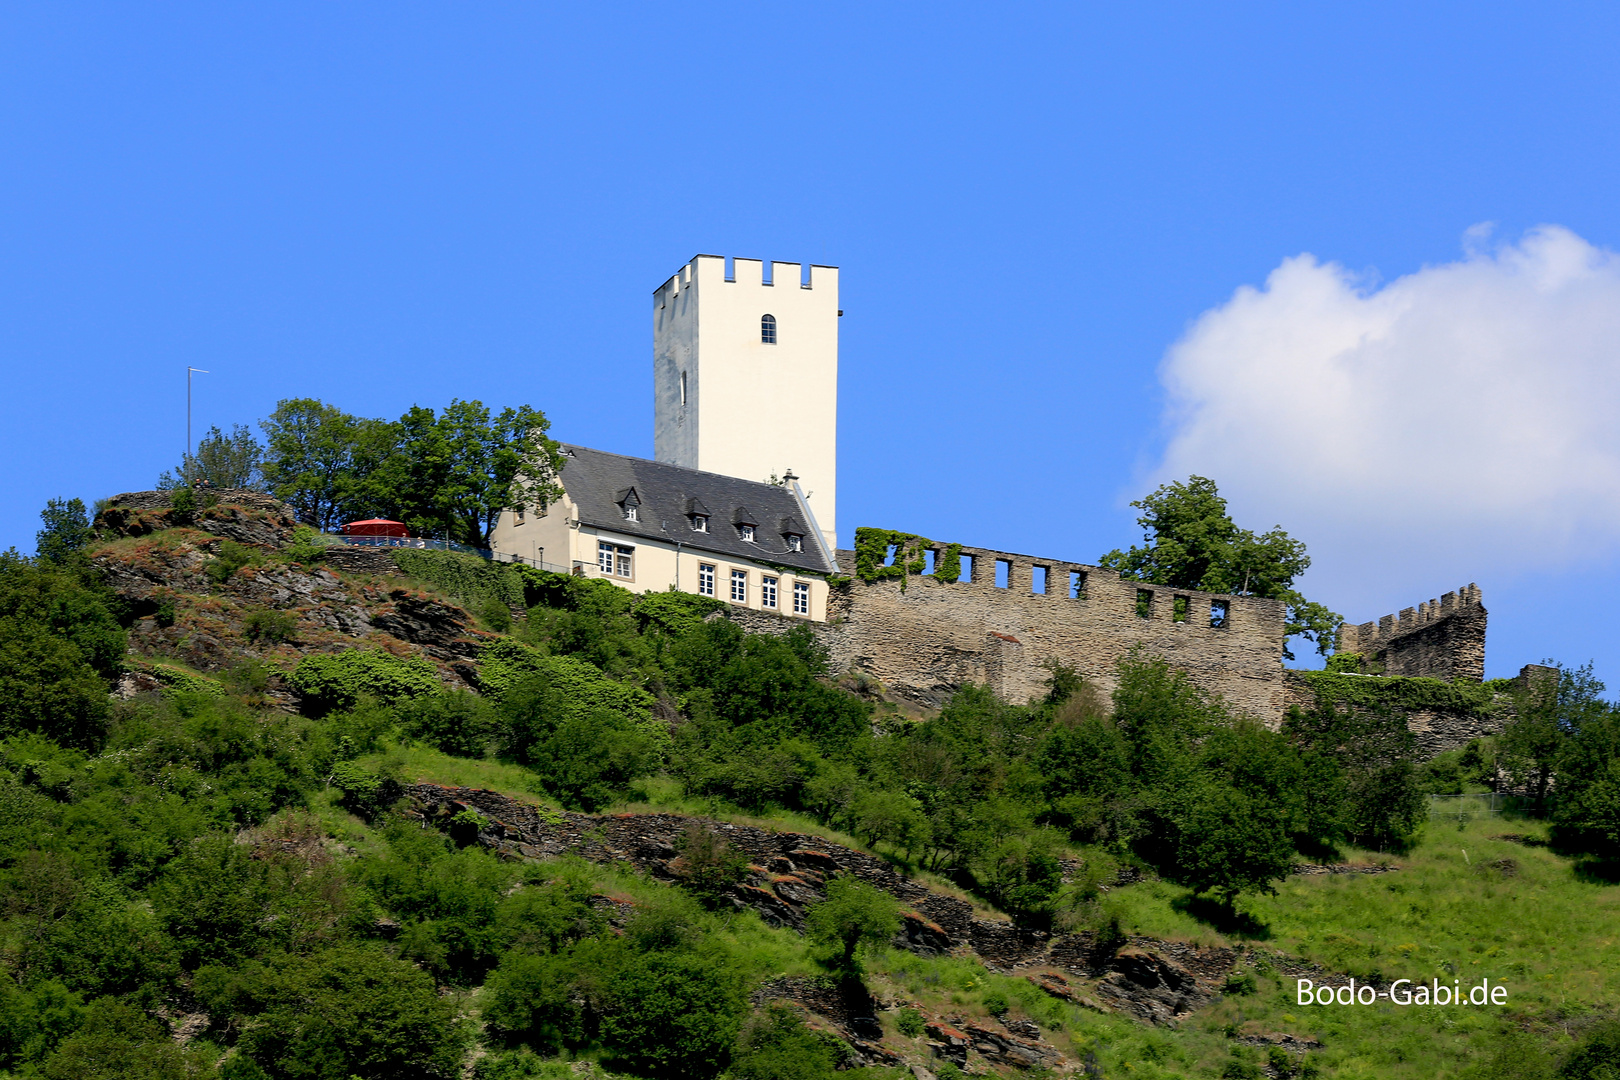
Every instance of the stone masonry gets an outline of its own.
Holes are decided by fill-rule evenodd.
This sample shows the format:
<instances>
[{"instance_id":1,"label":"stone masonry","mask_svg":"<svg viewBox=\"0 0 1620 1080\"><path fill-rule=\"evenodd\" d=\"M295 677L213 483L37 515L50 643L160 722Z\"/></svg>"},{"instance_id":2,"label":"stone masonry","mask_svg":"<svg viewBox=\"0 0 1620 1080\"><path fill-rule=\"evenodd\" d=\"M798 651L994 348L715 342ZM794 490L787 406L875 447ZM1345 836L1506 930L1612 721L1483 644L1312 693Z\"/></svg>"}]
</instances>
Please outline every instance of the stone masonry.
<instances>
[{"instance_id":1,"label":"stone masonry","mask_svg":"<svg viewBox=\"0 0 1620 1080\"><path fill-rule=\"evenodd\" d=\"M1277 724L1287 704L1282 657L1286 605L1280 601L1147 585L1094 566L964 546L962 555L971 558L971 580L943 583L924 575L867 584L858 579L831 591L828 625L817 628L837 669L858 668L882 682L890 692L923 705L939 706L961 683L987 683L1003 700L1021 702L1044 692L1047 659L1071 665L1106 693L1114 688L1116 662L1140 644L1148 655L1163 657L1203 689L1221 694L1234 707ZM731 616L754 630L781 629L789 621L761 613L736 611ZM840 565L854 566L854 552L839 552ZM1005 587L997 586L998 563L1004 564Z\"/></svg>"},{"instance_id":2,"label":"stone masonry","mask_svg":"<svg viewBox=\"0 0 1620 1080\"><path fill-rule=\"evenodd\" d=\"M1346 624L1341 628L1337 651L1359 653L1382 668L1381 674L1392 676L1423 676L1449 681L1479 682L1483 680L1487 614L1478 585L1471 584L1413 608L1356 626Z\"/></svg>"}]
</instances>

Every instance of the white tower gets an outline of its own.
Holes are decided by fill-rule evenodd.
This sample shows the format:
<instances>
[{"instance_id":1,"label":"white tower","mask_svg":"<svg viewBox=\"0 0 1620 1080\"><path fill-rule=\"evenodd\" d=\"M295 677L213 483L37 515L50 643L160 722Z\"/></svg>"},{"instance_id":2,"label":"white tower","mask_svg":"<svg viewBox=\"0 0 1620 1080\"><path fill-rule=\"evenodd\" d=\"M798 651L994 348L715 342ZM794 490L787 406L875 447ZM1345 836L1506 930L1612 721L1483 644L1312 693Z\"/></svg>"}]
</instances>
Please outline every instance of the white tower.
<instances>
[{"instance_id":1,"label":"white tower","mask_svg":"<svg viewBox=\"0 0 1620 1080\"><path fill-rule=\"evenodd\" d=\"M726 278L724 258L700 254L654 292L655 406L655 455L657 460L756 481L794 472L829 551L836 550L836 430L838 334L838 268L816 265L804 283L800 263L772 262L770 281L763 280L763 262L735 258L732 279Z\"/></svg>"}]
</instances>

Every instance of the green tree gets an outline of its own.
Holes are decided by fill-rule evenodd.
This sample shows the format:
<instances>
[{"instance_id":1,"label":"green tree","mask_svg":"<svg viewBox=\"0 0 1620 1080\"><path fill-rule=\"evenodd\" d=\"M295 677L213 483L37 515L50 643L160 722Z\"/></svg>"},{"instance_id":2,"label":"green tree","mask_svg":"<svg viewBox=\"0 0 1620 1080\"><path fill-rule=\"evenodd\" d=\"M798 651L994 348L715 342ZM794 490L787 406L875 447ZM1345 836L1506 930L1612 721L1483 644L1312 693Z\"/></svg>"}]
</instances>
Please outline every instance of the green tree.
<instances>
[{"instance_id":1,"label":"green tree","mask_svg":"<svg viewBox=\"0 0 1620 1080\"><path fill-rule=\"evenodd\" d=\"M1545 808L1552 781L1572 733L1600 718L1608 709L1600 699L1605 685L1592 675L1591 663L1572 669L1550 660L1545 667L1533 669L1520 679L1511 692L1513 714L1498 739L1498 758L1516 785L1530 787L1537 808Z\"/></svg>"},{"instance_id":2,"label":"green tree","mask_svg":"<svg viewBox=\"0 0 1620 1080\"><path fill-rule=\"evenodd\" d=\"M367 947L344 945L309 956L287 956L259 970L260 982L249 990L248 1000L260 1008L248 1017L238 1046L273 1076L299 1080L387 1080L405 1078L425 1080L455 1073L472 1034L450 999L440 997L431 977L411 964Z\"/></svg>"},{"instance_id":3,"label":"green tree","mask_svg":"<svg viewBox=\"0 0 1620 1080\"><path fill-rule=\"evenodd\" d=\"M398 438L396 429L385 421L358 418L316 399L289 399L279 402L271 416L259 424L267 437L262 474L273 495L295 507L299 518L328 533L353 516L373 516L392 502L379 474L394 453Z\"/></svg>"},{"instance_id":4,"label":"green tree","mask_svg":"<svg viewBox=\"0 0 1620 1080\"><path fill-rule=\"evenodd\" d=\"M175 1043L163 1024L127 1003L110 997L91 1003L81 1030L64 1040L40 1070L45 1080L209 1080L217 1075L206 1054L199 1049L185 1049Z\"/></svg>"},{"instance_id":5,"label":"green tree","mask_svg":"<svg viewBox=\"0 0 1620 1080\"><path fill-rule=\"evenodd\" d=\"M1198 787L1180 821L1179 877L1196 892L1212 891L1229 910L1239 894L1246 891L1275 892L1271 882L1285 878L1292 868L1294 853L1286 819L1280 819L1264 801L1213 781Z\"/></svg>"},{"instance_id":6,"label":"green tree","mask_svg":"<svg viewBox=\"0 0 1620 1080\"><path fill-rule=\"evenodd\" d=\"M657 1077L715 1077L726 1065L747 1008L744 983L732 957L714 948L638 952L615 977L609 1006L601 1024L603 1042L632 1069Z\"/></svg>"},{"instance_id":7,"label":"green tree","mask_svg":"<svg viewBox=\"0 0 1620 1080\"><path fill-rule=\"evenodd\" d=\"M198 442L195 453L187 455L175 470L161 474L157 484L159 491L185 487L204 486L218 490L240 490L263 491L266 487L263 471L264 449L250 428L239 423L227 435L216 425Z\"/></svg>"},{"instance_id":8,"label":"green tree","mask_svg":"<svg viewBox=\"0 0 1620 1080\"><path fill-rule=\"evenodd\" d=\"M1292 584L1311 565L1303 543L1290 537L1280 526L1261 534L1235 526L1213 480L1193 475L1186 481L1162 485L1153 493L1131 505L1143 511L1137 522L1145 529L1146 544L1123 551L1116 549L1099 558L1099 565L1119 572L1123 578L1176 588L1278 599L1288 605L1287 637L1302 636L1315 642L1317 650L1324 656L1334 647L1342 617L1301 595Z\"/></svg>"},{"instance_id":9,"label":"green tree","mask_svg":"<svg viewBox=\"0 0 1620 1080\"><path fill-rule=\"evenodd\" d=\"M36 552L39 558L57 563L66 563L96 537L89 523L84 503L78 497L66 500L50 499L40 515L44 526L36 535Z\"/></svg>"},{"instance_id":10,"label":"green tree","mask_svg":"<svg viewBox=\"0 0 1620 1080\"><path fill-rule=\"evenodd\" d=\"M854 877L843 875L833 878L827 887L827 899L810 907L807 914L807 935L816 943L835 946L840 950L838 965L846 971L854 971L857 949L881 949L900 929L899 905L894 897Z\"/></svg>"},{"instance_id":11,"label":"green tree","mask_svg":"<svg viewBox=\"0 0 1620 1080\"><path fill-rule=\"evenodd\" d=\"M774 1002L763 1014L754 1016L744 1027L730 1073L736 1080L833 1080L841 1074L836 1069L849 1059L849 1049L834 1036L810 1030L791 1007Z\"/></svg>"},{"instance_id":12,"label":"green tree","mask_svg":"<svg viewBox=\"0 0 1620 1080\"><path fill-rule=\"evenodd\" d=\"M416 405L398 422L399 444L389 468L389 478L399 499L401 518L416 531L444 533L448 538L484 548L503 510L541 510L562 494L557 479L564 461L559 444L545 436L550 423L542 413L527 406L506 409L494 417L482 402L453 400L441 413Z\"/></svg>"},{"instance_id":13,"label":"green tree","mask_svg":"<svg viewBox=\"0 0 1620 1080\"><path fill-rule=\"evenodd\" d=\"M533 752L531 762L548 789L568 805L593 812L613 801L631 781L645 774L652 761L652 742L625 717L607 710L596 710L586 715L567 718Z\"/></svg>"},{"instance_id":14,"label":"green tree","mask_svg":"<svg viewBox=\"0 0 1620 1080\"><path fill-rule=\"evenodd\" d=\"M0 553L0 732L34 731L71 746L90 747L101 739L108 714L108 684L120 669L127 641L99 593L85 586L77 575L48 562L36 563L11 551Z\"/></svg>"}]
</instances>

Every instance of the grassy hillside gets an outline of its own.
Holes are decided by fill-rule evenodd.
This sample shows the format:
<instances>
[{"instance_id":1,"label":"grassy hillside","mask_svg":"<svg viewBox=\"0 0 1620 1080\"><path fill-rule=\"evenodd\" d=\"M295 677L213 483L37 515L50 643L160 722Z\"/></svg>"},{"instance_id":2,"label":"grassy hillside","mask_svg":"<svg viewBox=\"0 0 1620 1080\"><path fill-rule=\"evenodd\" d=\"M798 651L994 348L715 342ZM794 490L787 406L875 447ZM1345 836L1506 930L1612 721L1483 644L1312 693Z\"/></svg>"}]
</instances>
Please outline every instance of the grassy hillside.
<instances>
[{"instance_id":1,"label":"grassy hillside","mask_svg":"<svg viewBox=\"0 0 1620 1080\"><path fill-rule=\"evenodd\" d=\"M1325 706L1272 733L1235 715L1150 656L1131 657L1111 699L1055 667L1046 698L1017 706L967 686L937 715L888 709L858 677L828 671L809 634L744 635L705 600L673 593L638 598L605 584L444 557L414 561L410 579L347 574L187 527L106 542L52 562L0 557L0 966L0 1074L51 1077L325 1078L562 1076L573 1058L615 1075L810 1078L923 1064L951 1080L957 1067L1011 1075L1060 1068L1105 1077L1391 1076L1597 1077L1620 1052L1614 1031L1617 905L1599 800L1608 705L1580 714L1554 800L1536 817L1427 820L1423 769L1398 718ZM491 823L474 809L430 820L400 786L415 781L504 792L546 813L683 814L812 834L826 846L870 851L935 896L964 899L1013 938L1072 944L1084 958L991 969L960 942L944 957L886 947L896 901L872 889L874 949L851 970L836 945L762 923L748 890L778 871L743 865L719 826L701 826L657 880L617 863L503 861L485 847ZM1299 1006L1297 977L1329 982L1488 978L1509 990L1505 1006ZM1147 1024L1116 995L1133 963L1189 980ZM839 879L793 872L801 913L815 914ZM1295 874L1301 862L1396 868L1383 873Z\"/></svg>"}]
</instances>

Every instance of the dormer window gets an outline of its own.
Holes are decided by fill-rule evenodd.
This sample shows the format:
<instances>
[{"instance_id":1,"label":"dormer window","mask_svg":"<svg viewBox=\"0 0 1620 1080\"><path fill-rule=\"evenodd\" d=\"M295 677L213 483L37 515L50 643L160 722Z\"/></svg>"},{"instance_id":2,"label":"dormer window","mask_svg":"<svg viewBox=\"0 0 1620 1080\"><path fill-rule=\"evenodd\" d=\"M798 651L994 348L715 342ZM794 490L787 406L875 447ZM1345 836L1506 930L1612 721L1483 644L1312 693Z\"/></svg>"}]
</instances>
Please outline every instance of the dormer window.
<instances>
[{"instance_id":1,"label":"dormer window","mask_svg":"<svg viewBox=\"0 0 1620 1080\"><path fill-rule=\"evenodd\" d=\"M615 501L620 506L623 520L631 522L639 522L639 510L640 500L635 488L627 488L616 493Z\"/></svg>"},{"instance_id":2,"label":"dormer window","mask_svg":"<svg viewBox=\"0 0 1620 1080\"><path fill-rule=\"evenodd\" d=\"M790 515L781 519L779 523L779 530L784 539L788 551L794 553L801 553L803 549L804 528L795 516Z\"/></svg>"},{"instance_id":3,"label":"dormer window","mask_svg":"<svg viewBox=\"0 0 1620 1080\"><path fill-rule=\"evenodd\" d=\"M738 531L738 537L744 542L752 543L756 542L756 529L758 522L746 507L738 507L731 521Z\"/></svg>"},{"instance_id":4,"label":"dormer window","mask_svg":"<svg viewBox=\"0 0 1620 1080\"><path fill-rule=\"evenodd\" d=\"M740 539L745 542L755 542L755 526L746 524L741 524L739 528Z\"/></svg>"},{"instance_id":5,"label":"dormer window","mask_svg":"<svg viewBox=\"0 0 1620 1080\"><path fill-rule=\"evenodd\" d=\"M706 534L709 530L708 525L710 510L698 499L694 497L690 497L685 500L685 511L693 531Z\"/></svg>"},{"instance_id":6,"label":"dormer window","mask_svg":"<svg viewBox=\"0 0 1620 1080\"><path fill-rule=\"evenodd\" d=\"M795 534L789 534L786 538L789 551L795 553L803 552L802 537Z\"/></svg>"},{"instance_id":7,"label":"dormer window","mask_svg":"<svg viewBox=\"0 0 1620 1080\"><path fill-rule=\"evenodd\" d=\"M703 534L708 532L708 516L701 514L695 514L691 515L692 530Z\"/></svg>"}]
</instances>

